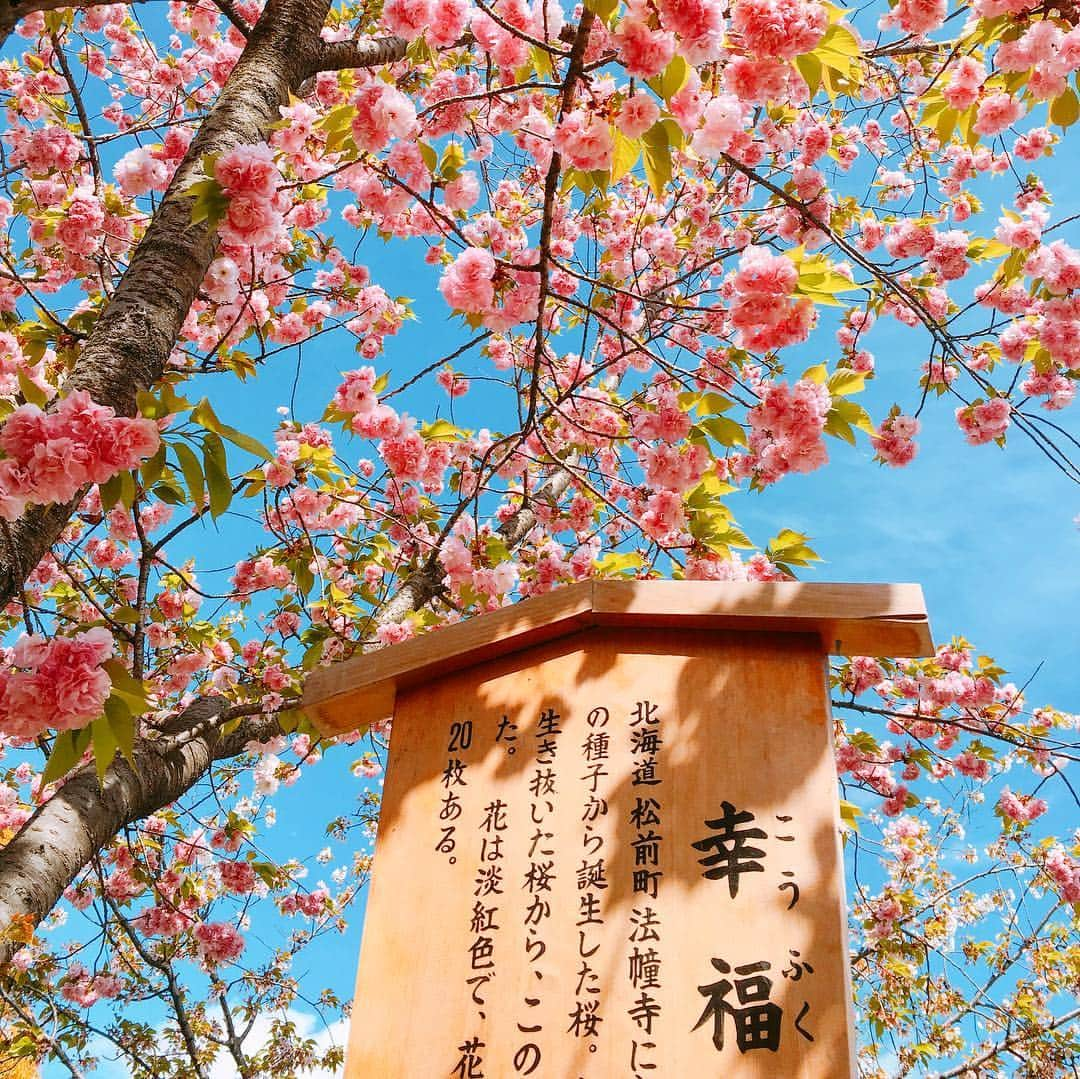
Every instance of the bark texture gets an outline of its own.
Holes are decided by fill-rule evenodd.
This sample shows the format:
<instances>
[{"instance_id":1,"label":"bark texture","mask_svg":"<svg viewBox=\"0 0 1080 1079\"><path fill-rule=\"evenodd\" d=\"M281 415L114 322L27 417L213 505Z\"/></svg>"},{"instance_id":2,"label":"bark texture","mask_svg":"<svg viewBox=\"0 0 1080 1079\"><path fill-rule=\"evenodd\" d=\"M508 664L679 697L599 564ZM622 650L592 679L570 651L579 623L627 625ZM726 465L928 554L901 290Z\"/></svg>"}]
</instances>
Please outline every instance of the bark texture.
<instances>
[{"instance_id":1,"label":"bark texture","mask_svg":"<svg viewBox=\"0 0 1080 1079\"><path fill-rule=\"evenodd\" d=\"M133 751L134 765L118 759L109 770L101 787L92 765L77 771L48 802L41 806L0 853L0 932L23 922L35 927L51 910L80 870L124 827L173 802L205 774L215 760L237 755L249 739L262 740L278 728L276 720L260 715L242 724L242 730L224 738L216 729L162 752L153 741L140 740ZM213 717L224 707L224 701L208 699L195 702L186 712L191 725ZM20 945L18 939L0 939L0 966L4 965Z\"/></svg>"},{"instance_id":2,"label":"bark texture","mask_svg":"<svg viewBox=\"0 0 1080 1079\"><path fill-rule=\"evenodd\" d=\"M250 742L261 742L281 733L276 717L259 714L242 719L236 730L223 737L214 724L225 702L212 698L196 701L169 725L172 738L139 738L134 751L134 767L119 759L110 767L102 789L93 766L85 766L66 782L55 797L38 809L9 844L0 849L0 934L18 918L36 928L91 858L121 830L176 800L205 776L214 762L238 756ZM442 586L442 570L435 559L407 580L379 614L380 623L397 621L431 602ZM535 511L525 504L498 529L510 549L524 542L536 521ZM572 479L568 468L559 468L533 496L542 501L557 500ZM5 965L20 945L17 939L0 939L0 968Z\"/></svg>"},{"instance_id":3,"label":"bark texture","mask_svg":"<svg viewBox=\"0 0 1080 1079\"><path fill-rule=\"evenodd\" d=\"M200 172L203 155L222 153L239 145L261 143L292 92L322 67L367 66L402 58L406 42L396 38L366 40L337 46L331 54L319 35L329 7L329 0L269 0L238 62L184 158L119 283L84 346L64 389L87 391L94 400L126 416L135 413L137 392L151 388L162 377L186 316L216 251L216 232L205 223L191 224L192 199L183 193ZM58 539L76 504L32 508L5 531L0 549L0 607L17 597L28 574Z\"/></svg>"},{"instance_id":4,"label":"bark texture","mask_svg":"<svg viewBox=\"0 0 1080 1079\"><path fill-rule=\"evenodd\" d=\"M215 237L205 225L191 225L191 201L182 191L198 172L203 155L262 140L291 92L320 70L370 66L401 60L407 43L397 37L325 45L318 37L330 0L269 0L232 75L200 130L125 273L79 357L67 386L87 390L95 400L128 415L134 411L136 394L160 379L187 313L214 254ZM102 787L92 765L78 770L0 852L0 968L21 945L4 931L15 924L36 927L87 863L123 829L178 799L208 773L214 762L240 755L250 741L263 741L281 732L275 716L248 715L229 736L219 732L223 700L211 698L195 702L171 724L169 736L139 737L130 763L118 759L109 769ZM18 595L27 574L58 539L77 503L34 509L4 532L0 552L0 605ZM379 622L397 621L431 602L442 588L442 571L435 557L406 581L380 613ZM528 503L498 529L510 549L526 540L537 519ZM557 500L569 483L573 460L555 471L533 496L540 501ZM47 0L30 0L0 15L0 41L20 15L66 5Z\"/></svg>"}]
</instances>

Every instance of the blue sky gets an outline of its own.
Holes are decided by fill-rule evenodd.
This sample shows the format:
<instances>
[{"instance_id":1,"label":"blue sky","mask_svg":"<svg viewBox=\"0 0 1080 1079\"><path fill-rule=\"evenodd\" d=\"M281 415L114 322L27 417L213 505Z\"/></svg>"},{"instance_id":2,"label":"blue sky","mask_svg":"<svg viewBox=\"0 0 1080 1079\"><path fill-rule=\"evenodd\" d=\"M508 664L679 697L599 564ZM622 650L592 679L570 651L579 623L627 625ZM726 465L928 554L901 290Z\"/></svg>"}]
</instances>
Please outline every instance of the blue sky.
<instances>
[{"instance_id":1,"label":"blue sky","mask_svg":"<svg viewBox=\"0 0 1080 1079\"><path fill-rule=\"evenodd\" d=\"M954 401L933 399L924 413L919 455L908 469L882 468L863 439L856 447L829 439L830 466L810 476L791 476L763 495L736 495L731 506L751 536L763 541L784 526L806 531L825 562L801 575L805 580L918 582L923 587L937 642L961 633L1000 662L1021 685L1043 664L1027 693L1030 705L1052 704L1067 711L1080 711L1075 679L1075 612L1080 606L1080 581L1074 569L1080 554L1080 534L1072 520L1080 510L1076 488L1019 435L1005 448L968 446L953 420ZM418 285L426 271L416 253L369 239L359 255L390 293L417 295L420 320L405 327L376 366L393 371L392 385L464 339L428 283ZM355 753L348 749L332 753L312 774L278 797L278 824L265 838L266 847L282 856L319 849L317 826L353 805L361 786L346 770ZM879 377L862 399L875 417L895 399L910 409L917 402L916 373L925 353L925 340L916 332L883 326L875 339ZM314 988L326 984L349 997L362 931L359 907L345 936L322 940L304 953L304 969ZM335 348L328 341L305 346L296 418L316 420L341 371L356 363L345 347ZM285 402L295 358L283 356L274 361L277 371L238 392L221 394L220 415L235 422L247 414L259 425L274 423L273 406ZM484 415L484 395L475 391L458 403L462 424L498 423L495 415ZM1060 830L1075 824L1075 815L1058 794L1052 819ZM466 372L484 369L480 358L457 365ZM369 452L359 443L345 454Z\"/></svg>"},{"instance_id":2,"label":"blue sky","mask_svg":"<svg viewBox=\"0 0 1080 1079\"><path fill-rule=\"evenodd\" d=\"M1080 712L1076 680L1076 612L1080 607L1080 533L1072 520L1080 511L1080 491L1046 461L1022 435L1013 433L1007 448L967 446L952 417L953 401L932 399L924 413L919 455L910 467L898 470L878 467L864 438L855 447L829 440L830 465L815 475L791 477L763 495L738 495L731 507L749 535L762 542L785 526L806 532L826 562L802 575L806 580L919 582L923 587L937 641L962 633L1006 667L1019 685L1043 665L1028 691L1028 701ZM390 294L415 296L418 319L391 340L377 367L392 370L392 386L468 337L434 290L435 274L422 263L422 244L384 244L371 233L356 256ZM312 854L324 845L322 823L353 808L362 785L347 770L356 752L339 750L277 799L278 824L265 838L265 847L279 857ZM206 385L221 418L267 439L276 422L275 407L288 402L299 356L282 352L259 378L242 386L220 378ZM883 321L872 337L879 377L859 400L878 418L895 399L908 411L917 404L917 372L926 355L926 336ZM331 335L303 347L295 415L301 421L318 420L343 371L360 364L345 336ZM296 972L316 991L326 984L347 998L351 993L362 926L358 908L347 933L312 945ZM458 404L459 422L466 426L502 425L493 393L477 388ZM1058 201L1055 218L1080 206L1064 161L1042 168ZM448 408L445 396L422 391L400 406L427 419ZM830 334L823 332L801 351L807 365L835 355ZM487 373L487 361L473 353L455 364L464 373ZM992 207L1011 198L1012 181L1002 178L987 205ZM341 447L351 457L369 456L372 447L356 442ZM216 542L208 531L193 540L201 551ZM226 521L221 528L226 541L240 531ZM1064 828L1073 815L1057 810L1054 814ZM313 865L310 881L329 872ZM1075 243L1067 228L1057 234ZM63 1072L47 1067L46 1077Z\"/></svg>"}]
</instances>

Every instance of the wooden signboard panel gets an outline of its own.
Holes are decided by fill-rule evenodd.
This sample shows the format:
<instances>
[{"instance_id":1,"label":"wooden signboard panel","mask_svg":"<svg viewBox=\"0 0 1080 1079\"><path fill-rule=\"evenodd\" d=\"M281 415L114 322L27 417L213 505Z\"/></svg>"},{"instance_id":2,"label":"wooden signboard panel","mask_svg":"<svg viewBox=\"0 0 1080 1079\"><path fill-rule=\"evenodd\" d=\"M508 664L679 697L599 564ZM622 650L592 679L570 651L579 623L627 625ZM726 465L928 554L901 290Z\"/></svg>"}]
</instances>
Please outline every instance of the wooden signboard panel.
<instances>
[{"instance_id":1,"label":"wooden signboard panel","mask_svg":"<svg viewBox=\"0 0 1080 1079\"><path fill-rule=\"evenodd\" d=\"M854 1074L836 781L823 645L818 634L594 625L483 664L398 687L373 882L366 919L346 1070L355 1079L574 1077L833 1079ZM347 698L338 697L335 716L347 712Z\"/></svg>"}]
</instances>

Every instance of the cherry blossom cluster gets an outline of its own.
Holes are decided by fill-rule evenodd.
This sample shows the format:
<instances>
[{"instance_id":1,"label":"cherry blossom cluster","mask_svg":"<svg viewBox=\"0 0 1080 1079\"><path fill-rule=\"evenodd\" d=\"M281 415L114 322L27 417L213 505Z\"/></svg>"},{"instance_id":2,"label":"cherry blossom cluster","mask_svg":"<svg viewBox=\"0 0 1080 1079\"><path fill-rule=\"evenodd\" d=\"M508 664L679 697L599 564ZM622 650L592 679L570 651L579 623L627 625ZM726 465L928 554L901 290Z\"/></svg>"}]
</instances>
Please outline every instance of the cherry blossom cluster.
<instances>
[{"instance_id":1,"label":"cherry blossom cluster","mask_svg":"<svg viewBox=\"0 0 1080 1079\"><path fill-rule=\"evenodd\" d=\"M1009 754L989 750L986 739L1016 744L1027 765L1043 776L1058 766L1051 753L1030 740L1025 722L1035 729L1073 725L1071 717L1036 710L1026 722L1023 693L1013 683L1002 683L989 660L977 658L965 641L939 647L933 661L903 661L887 667L871 657L854 657L841 668L837 683L854 698L871 690L881 699L888 715L886 730L907 740L899 745L852 737L839 743L837 751L838 770L883 797L882 812L893 817L917 801L909 785L924 776L934 783L958 774L983 785L1004 767ZM1025 826L1045 813L1048 805L1042 798L1002 789L996 811L1006 820ZM951 709L957 710L961 723L953 723ZM920 755L919 747L932 749L930 756Z\"/></svg>"},{"instance_id":2,"label":"cherry blossom cluster","mask_svg":"<svg viewBox=\"0 0 1080 1079\"><path fill-rule=\"evenodd\" d=\"M82 727L99 716L111 688L103 662L134 657L159 724L199 695L265 711L288 707L305 670L600 573L677 574L691 580L783 581L793 565L762 537L743 535L730 512L746 487L759 489L824 465L828 438L850 433L887 465L907 466L935 407L974 445L1014 439L1040 407L1060 411L1071 404L1080 370L1080 256L1034 168L1061 148L1073 74L1080 67L1073 17L1026 0L979 0L960 19L942 0L897 0L876 43L872 17L810 0L632 0L597 18L581 46L582 76L569 81L570 52L582 12L551 0L388 0L383 6L335 8L323 33L329 43L397 33L414 44L404 61L308 79L263 142L229 149L184 167L219 245L180 329L167 378L179 393L189 372L291 378L297 345L327 336L326 353L343 373L323 416L289 411L274 433L268 461L245 460L229 445L230 485L252 497L235 503L222 542L256 521L238 547L207 563L187 558L206 506L177 453L192 428L163 419L165 467L138 476L134 505L104 505L92 485L60 545L29 573L24 603L47 629L6 653L0 694L0 754L42 732ZM79 395L53 402L245 44L244 35L215 6L170 3L168 42L156 43L122 5L30 16L19 27L22 62L0 64L7 113L0 393L14 413L0 433L0 514L72 499L88 486L147 460L160 447L157 425L105 414ZM866 993L860 1014L888 1019L911 1012L902 995L926 957L905 952L905 932L932 946L988 912L945 879L937 838L983 796L1001 817L1001 856L1062 898L1076 901L1074 850L1024 846L1049 824L1044 787L1061 765L1044 736L1072 721L1050 710L1028 713L1022 695L968 646L948 645L931 662L892 664L856 656L835 683L851 704L863 693L877 710L854 721L839 708L837 769L881 828L886 882L859 907L876 993ZM242 759L215 766L219 814L190 797L103 853L104 878L82 877L67 893L77 910L105 898L158 953L216 975L232 963L257 1002L286 991L282 972L306 939L339 922L348 899L341 867L309 888L299 859L279 866L258 860L257 828L272 825L274 797L300 779L326 748L309 731L250 745ZM51 954L41 933L14 968L81 1008L143 992L141 969ZM389 241L418 289L430 286L440 349L396 340L413 306L358 262L357 245ZM37 771L0 773L0 844L48 794ZM288 944L259 972L257 932L246 936L247 908L298 917ZM446 604L380 621L378 612L412 574L441 583ZM910 393L872 417L856 403L888 359L889 373L908 364ZM86 136L58 48L74 70L93 135ZM376 748L365 745L353 773L364 781L380 772ZM4 613L13 641L28 610L13 602ZM262 6L252 0L231 5L253 25ZM919 1002L943 1021L935 987ZM916 347L890 347L897 322Z\"/></svg>"},{"instance_id":3,"label":"cherry blossom cluster","mask_svg":"<svg viewBox=\"0 0 1080 1079\"><path fill-rule=\"evenodd\" d=\"M81 727L101 715L111 689L110 676L101 665L114 655L113 636L103 628L92 628L67 637L59 636L47 639L39 635L24 635L6 654L0 668L0 733L31 740L47 730L68 730Z\"/></svg>"},{"instance_id":4,"label":"cherry blossom cluster","mask_svg":"<svg viewBox=\"0 0 1080 1079\"><path fill-rule=\"evenodd\" d=\"M236 147L217 158L214 164L214 177L228 198L228 208L219 228L222 239L227 245L267 251L289 243L284 228L284 211L289 203L283 198L279 198L278 188L281 178L272 148L265 144Z\"/></svg>"},{"instance_id":5,"label":"cherry blossom cluster","mask_svg":"<svg viewBox=\"0 0 1080 1079\"><path fill-rule=\"evenodd\" d=\"M920 429L919 420L898 413L887 417L881 424L877 435L872 438L872 443L879 459L884 463L894 466L904 466L912 461L917 451L917 446L914 440Z\"/></svg>"},{"instance_id":6,"label":"cherry blossom cluster","mask_svg":"<svg viewBox=\"0 0 1080 1079\"><path fill-rule=\"evenodd\" d=\"M117 417L110 407L96 405L85 391L75 391L66 397L48 414L32 403L17 407L0 428L0 447L6 456L0 462L0 515L9 521L17 518L28 504L66 503L89 484L102 484L123 471L133 468L156 452L160 442L158 429L152 421L136 418Z\"/></svg>"},{"instance_id":7,"label":"cherry blossom cluster","mask_svg":"<svg viewBox=\"0 0 1080 1079\"><path fill-rule=\"evenodd\" d=\"M822 436L831 398L826 386L804 377L793 385L780 381L761 384L758 392L761 403L749 411L748 418L751 428L749 443L750 453L733 457L730 463L734 475L750 475L761 486L774 483L786 474L812 471L822 466L828 459Z\"/></svg>"},{"instance_id":8,"label":"cherry blossom cluster","mask_svg":"<svg viewBox=\"0 0 1080 1079\"><path fill-rule=\"evenodd\" d=\"M1052 880L1063 901L1070 903L1080 902L1080 863L1073 858L1060 846L1056 846L1047 854L1044 865L1046 871Z\"/></svg>"}]
</instances>

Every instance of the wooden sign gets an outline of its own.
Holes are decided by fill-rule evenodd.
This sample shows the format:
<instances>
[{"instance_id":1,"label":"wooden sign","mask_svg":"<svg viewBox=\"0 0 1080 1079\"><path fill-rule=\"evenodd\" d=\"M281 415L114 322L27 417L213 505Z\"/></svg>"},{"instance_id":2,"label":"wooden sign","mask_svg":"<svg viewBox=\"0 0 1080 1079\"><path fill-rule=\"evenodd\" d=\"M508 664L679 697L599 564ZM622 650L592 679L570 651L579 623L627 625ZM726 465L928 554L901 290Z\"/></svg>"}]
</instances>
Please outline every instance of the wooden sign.
<instances>
[{"instance_id":1,"label":"wooden sign","mask_svg":"<svg viewBox=\"0 0 1080 1079\"><path fill-rule=\"evenodd\" d=\"M577 586L321 672L309 691L309 705L329 730L366 723L363 706L393 710L393 733L347 1058L349 1077L684 1077L831 1079L854 1073L839 821L824 657L852 640L874 654L925 654L931 647L920 591L912 586L738 585L661 582L602 582Z\"/></svg>"}]
</instances>

